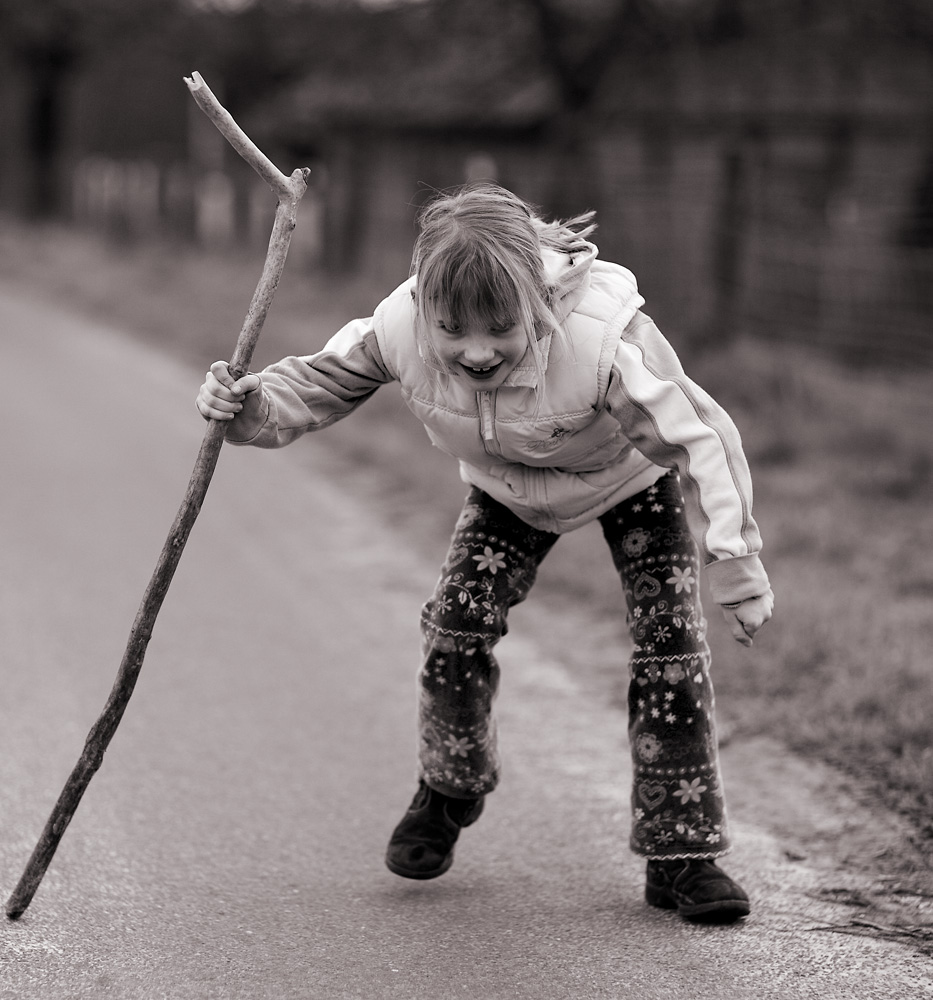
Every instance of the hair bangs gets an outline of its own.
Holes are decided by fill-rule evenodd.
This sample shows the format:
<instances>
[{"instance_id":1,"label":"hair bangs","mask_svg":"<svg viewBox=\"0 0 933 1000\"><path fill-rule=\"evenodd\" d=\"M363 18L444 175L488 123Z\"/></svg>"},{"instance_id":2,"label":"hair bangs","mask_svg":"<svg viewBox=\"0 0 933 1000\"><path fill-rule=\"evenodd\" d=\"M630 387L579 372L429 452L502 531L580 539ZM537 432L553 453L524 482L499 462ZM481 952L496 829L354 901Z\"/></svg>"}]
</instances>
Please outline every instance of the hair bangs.
<instances>
[{"instance_id":1,"label":"hair bangs","mask_svg":"<svg viewBox=\"0 0 933 1000\"><path fill-rule=\"evenodd\" d=\"M479 247L464 247L464 253L456 253L437 261L438 269L431 287L423 289L432 309L446 312L450 321L460 327L480 326L487 328L504 328L513 326L519 321L523 312L520 295L515 281L501 260Z\"/></svg>"}]
</instances>

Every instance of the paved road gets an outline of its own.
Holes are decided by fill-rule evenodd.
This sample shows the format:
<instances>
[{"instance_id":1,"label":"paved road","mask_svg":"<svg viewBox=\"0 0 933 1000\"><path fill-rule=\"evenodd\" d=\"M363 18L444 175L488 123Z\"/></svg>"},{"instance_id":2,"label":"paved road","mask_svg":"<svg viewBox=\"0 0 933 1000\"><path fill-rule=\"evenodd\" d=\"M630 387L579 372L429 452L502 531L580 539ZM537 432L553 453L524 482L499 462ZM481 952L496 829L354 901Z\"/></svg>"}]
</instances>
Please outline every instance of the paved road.
<instances>
[{"instance_id":1,"label":"paved road","mask_svg":"<svg viewBox=\"0 0 933 1000\"><path fill-rule=\"evenodd\" d=\"M740 846L730 866L754 893L754 916L740 927L702 929L645 906L641 898L642 866L625 848L627 767L622 718L609 707L594 704L533 639L536 618L530 604L502 648L506 679L499 705L508 773L481 823L462 836L457 863L445 878L423 885L395 878L381 864L385 840L413 789L415 621L435 573L355 499L294 458L301 444L277 453L227 448L162 612L134 699L31 907L20 921L0 923L0 998L22 1000L213 1000L318 1000L468 997L484 1000L567 998L891 998L933 996L928 960L892 942L815 929L848 922L852 911L828 900L845 879L838 848L872 825L877 838L899 834L830 789L835 776L774 753L767 743L728 749L725 763ZM199 376L130 340L0 287L2 466L0 608L0 892L10 892L112 683L132 619L188 477L203 429L192 402Z\"/></svg>"}]
</instances>

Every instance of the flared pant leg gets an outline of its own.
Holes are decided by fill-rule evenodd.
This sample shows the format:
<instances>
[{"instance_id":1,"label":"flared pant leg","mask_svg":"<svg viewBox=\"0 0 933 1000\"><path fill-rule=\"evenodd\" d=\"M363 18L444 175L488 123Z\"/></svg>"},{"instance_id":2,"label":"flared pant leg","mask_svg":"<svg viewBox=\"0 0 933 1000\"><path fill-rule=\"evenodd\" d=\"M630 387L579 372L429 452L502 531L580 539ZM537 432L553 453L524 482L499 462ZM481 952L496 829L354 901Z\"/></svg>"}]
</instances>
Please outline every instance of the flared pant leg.
<instances>
[{"instance_id":1,"label":"flared pant leg","mask_svg":"<svg viewBox=\"0 0 933 1000\"><path fill-rule=\"evenodd\" d=\"M492 648L507 631L507 611L527 596L541 562L559 536L533 528L482 491L472 487L463 507L434 594L422 609L423 664L419 677L420 776L434 789L455 798L475 798L491 792L498 784L500 769L493 704L499 685L499 667Z\"/></svg>"},{"instance_id":2,"label":"flared pant leg","mask_svg":"<svg viewBox=\"0 0 933 1000\"><path fill-rule=\"evenodd\" d=\"M727 853L730 847L720 771L714 717L714 694L710 676L710 656L699 592L700 558L686 522L678 474L671 472L645 491L618 505L599 519L624 587L633 644L628 704L633 773L631 846L634 852L650 859L713 858Z\"/></svg>"}]
</instances>

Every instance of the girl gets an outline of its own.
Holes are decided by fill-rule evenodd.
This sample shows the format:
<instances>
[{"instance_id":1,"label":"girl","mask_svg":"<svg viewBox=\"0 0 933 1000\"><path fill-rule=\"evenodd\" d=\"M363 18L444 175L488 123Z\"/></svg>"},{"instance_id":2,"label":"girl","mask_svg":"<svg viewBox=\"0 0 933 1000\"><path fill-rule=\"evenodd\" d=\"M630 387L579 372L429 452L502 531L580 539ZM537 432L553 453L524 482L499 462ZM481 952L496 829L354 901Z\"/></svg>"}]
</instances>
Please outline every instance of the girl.
<instances>
[{"instance_id":1,"label":"girl","mask_svg":"<svg viewBox=\"0 0 933 1000\"><path fill-rule=\"evenodd\" d=\"M518 197L496 185L478 185L439 197L422 212L410 279L378 305L373 317L348 323L317 355L290 358L234 381L225 362L215 362L199 392L198 407L204 418L229 421L228 441L275 448L344 417L383 384L394 379L435 445L455 457L470 489L433 596L422 611L423 660L419 676L420 787L389 842L386 863L393 873L412 879L433 879L449 869L460 830L476 821L501 772L492 707L500 676L492 648L506 631L507 610L527 595L542 559L561 534L598 518L623 584L633 642L628 728L634 767L631 848L647 860L646 901L695 921L731 922L749 913L748 895L714 863L730 848L718 762L706 629L697 591L701 561L735 639L746 645L772 613L773 596L759 556L760 536L751 514L751 481L738 434L726 412L685 375L672 348L640 308L644 302L628 269L597 259L591 213L566 222L546 222Z\"/></svg>"}]
</instances>

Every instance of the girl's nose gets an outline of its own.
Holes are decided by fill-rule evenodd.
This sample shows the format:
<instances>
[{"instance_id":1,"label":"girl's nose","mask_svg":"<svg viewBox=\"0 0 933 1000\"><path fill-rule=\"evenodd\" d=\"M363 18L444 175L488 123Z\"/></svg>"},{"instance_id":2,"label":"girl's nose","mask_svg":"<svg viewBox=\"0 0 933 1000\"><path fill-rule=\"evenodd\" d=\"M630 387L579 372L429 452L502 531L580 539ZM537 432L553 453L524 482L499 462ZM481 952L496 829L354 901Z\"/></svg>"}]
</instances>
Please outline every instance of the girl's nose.
<instances>
[{"instance_id":1,"label":"girl's nose","mask_svg":"<svg viewBox=\"0 0 933 1000\"><path fill-rule=\"evenodd\" d=\"M472 335L464 345L461 356L464 363L478 367L489 364L495 358L495 347L488 338L476 335Z\"/></svg>"}]
</instances>

